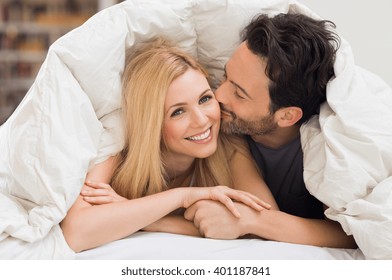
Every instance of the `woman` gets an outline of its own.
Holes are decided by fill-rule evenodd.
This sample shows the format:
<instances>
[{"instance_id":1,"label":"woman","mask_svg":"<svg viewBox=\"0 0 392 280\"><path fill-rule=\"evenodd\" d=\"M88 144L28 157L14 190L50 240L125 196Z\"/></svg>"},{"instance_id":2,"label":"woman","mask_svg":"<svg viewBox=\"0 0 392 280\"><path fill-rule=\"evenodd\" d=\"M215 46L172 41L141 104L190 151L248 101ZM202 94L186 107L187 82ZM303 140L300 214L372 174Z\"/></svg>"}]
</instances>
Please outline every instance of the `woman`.
<instances>
[{"instance_id":1,"label":"woman","mask_svg":"<svg viewBox=\"0 0 392 280\"><path fill-rule=\"evenodd\" d=\"M237 139L230 140L218 136L220 124L220 108L208 83L206 71L191 57L160 39L128 56L123 76L123 107L125 127L125 147L119 155L95 166L87 175L85 187L61 224L64 235L70 247L76 252L95 247L114 240L122 238L142 229L195 235L199 235L198 230L181 216L167 215L180 208L186 208L198 201L206 199L221 201L237 218L239 214L233 203L232 199L246 204L259 211L265 208L277 208L272 195L261 179L245 148L241 148L242 143ZM263 197L266 203L249 193L240 190L246 186L252 186L257 196ZM248 166L248 174L238 174L234 166L239 164ZM226 187L238 186L237 190ZM210 188L204 186L216 186Z\"/></svg>"}]
</instances>

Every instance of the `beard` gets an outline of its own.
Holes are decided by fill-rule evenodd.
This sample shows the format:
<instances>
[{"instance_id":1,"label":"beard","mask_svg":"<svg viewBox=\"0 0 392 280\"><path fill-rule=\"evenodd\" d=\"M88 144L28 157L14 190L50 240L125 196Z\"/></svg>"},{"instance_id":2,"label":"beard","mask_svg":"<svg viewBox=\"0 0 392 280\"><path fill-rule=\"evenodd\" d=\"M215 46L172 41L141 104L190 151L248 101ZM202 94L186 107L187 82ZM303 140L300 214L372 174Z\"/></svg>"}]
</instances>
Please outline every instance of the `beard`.
<instances>
[{"instance_id":1,"label":"beard","mask_svg":"<svg viewBox=\"0 0 392 280\"><path fill-rule=\"evenodd\" d=\"M221 106L221 111L231 116L231 120L221 120L221 126L220 128L221 132L228 134L241 135L246 135L255 136L266 135L272 133L276 130L278 126L274 119L273 114L263 117L257 120L245 120L239 117L232 112L227 110Z\"/></svg>"}]
</instances>

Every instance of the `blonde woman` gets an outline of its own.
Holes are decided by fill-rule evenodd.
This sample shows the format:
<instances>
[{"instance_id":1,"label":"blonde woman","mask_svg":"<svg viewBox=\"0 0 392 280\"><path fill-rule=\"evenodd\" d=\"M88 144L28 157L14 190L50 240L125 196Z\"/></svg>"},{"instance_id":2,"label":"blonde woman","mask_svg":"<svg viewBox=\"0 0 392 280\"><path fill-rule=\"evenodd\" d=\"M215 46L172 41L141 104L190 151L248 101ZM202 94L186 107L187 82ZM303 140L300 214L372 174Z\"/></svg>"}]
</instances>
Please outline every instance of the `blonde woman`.
<instances>
[{"instance_id":1,"label":"blonde woman","mask_svg":"<svg viewBox=\"0 0 392 280\"><path fill-rule=\"evenodd\" d=\"M272 195L261 179L245 148L241 148L242 143L237 139L227 139L218 135L220 126L220 108L208 83L206 72L193 58L160 39L127 57L126 65L123 75L123 103L125 138L125 147L119 155L97 165L87 175L86 184L77 200L68 212L61 225L65 238L72 249L77 252L98 246L111 241L125 237L141 229L195 235L201 235L196 227L180 215L168 215L181 208L187 208L199 200L215 200L223 204L236 217L240 216L232 200L244 203L257 211L277 207ZM246 175L240 170L244 168L247 170ZM237 190L228 187L237 186ZM254 195L243 190L250 190ZM233 168L238 165L242 168Z\"/></svg>"}]
</instances>

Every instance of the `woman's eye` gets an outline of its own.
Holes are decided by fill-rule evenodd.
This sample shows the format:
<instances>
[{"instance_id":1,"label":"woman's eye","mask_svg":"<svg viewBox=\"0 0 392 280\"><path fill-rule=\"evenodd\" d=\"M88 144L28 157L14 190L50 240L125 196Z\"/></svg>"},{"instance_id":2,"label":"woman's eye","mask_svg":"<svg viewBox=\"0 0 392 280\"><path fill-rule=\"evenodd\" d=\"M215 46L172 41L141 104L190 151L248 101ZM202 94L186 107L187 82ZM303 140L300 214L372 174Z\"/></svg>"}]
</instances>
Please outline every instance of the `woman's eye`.
<instances>
[{"instance_id":1,"label":"woman's eye","mask_svg":"<svg viewBox=\"0 0 392 280\"><path fill-rule=\"evenodd\" d=\"M183 109L178 109L174 111L171 115L171 117L174 117L182 114L184 111Z\"/></svg>"},{"instance_id":2,"label":"woman's eye","mask_svg":"<svg viewBox=\"0 0 392 280\"><path fill-rule=\"evenodd\" d=\"M204 96L199 100L199 104L205 103L209 101L211 98L212 100L212 96L211 95L208 95Z\"/></svg>"}]
</instances>

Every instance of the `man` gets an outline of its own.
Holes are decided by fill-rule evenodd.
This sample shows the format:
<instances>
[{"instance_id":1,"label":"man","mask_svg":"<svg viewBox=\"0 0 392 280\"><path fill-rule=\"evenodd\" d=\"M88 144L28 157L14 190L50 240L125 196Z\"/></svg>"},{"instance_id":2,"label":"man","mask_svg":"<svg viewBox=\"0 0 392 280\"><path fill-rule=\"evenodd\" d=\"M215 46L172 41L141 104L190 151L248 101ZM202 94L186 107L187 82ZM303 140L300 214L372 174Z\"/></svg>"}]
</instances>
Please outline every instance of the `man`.
<instances>
[{"instance_id":1,"label":"man","mask_svg":"<svg viewBox=\"0 0 392 280\"><path fill-rule=\"evenodd\" d=\"M244 205L237 204L241 214L241 219L234 218L219 204L208 201L200 201L185 212L185 218L192 220L204 236L212 238L231 239L250 234L267 239L295 243L331 247L356 248L353 237L346 235L338 223L328 220L323 216L323 204L308 193L303 180L303 155L300 139L300 126L319 110L319 105L326 100L326 84L334 75L333 66L339 39L328 27L335 25L328 21L317 21L301 14L281 14L271 18L263 14L256 18L245 28L243 41L226 64L225 71L226 79L216 91L216 97L221 104L222 120L221 130L227 133L245 135L249 144L250 150L281 211L269 210L257 212Z\"/></svg>"}]
</instances>

